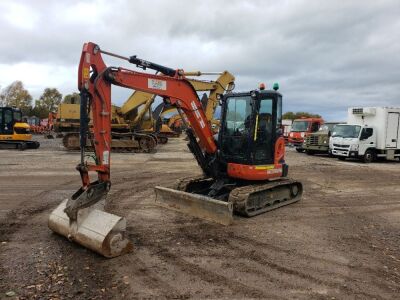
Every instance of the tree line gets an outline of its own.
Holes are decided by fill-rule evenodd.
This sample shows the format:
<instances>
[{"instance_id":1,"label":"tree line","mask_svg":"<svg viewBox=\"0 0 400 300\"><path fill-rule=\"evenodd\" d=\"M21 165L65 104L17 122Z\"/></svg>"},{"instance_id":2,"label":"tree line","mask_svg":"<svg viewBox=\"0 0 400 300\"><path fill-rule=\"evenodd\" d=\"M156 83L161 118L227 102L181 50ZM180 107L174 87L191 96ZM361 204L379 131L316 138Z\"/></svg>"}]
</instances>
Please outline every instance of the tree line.
<instances>
[{"instance_id":1,"label":"tree line","mask_svg":"<svg viewBox=\"0 0 400 300\"><path fill-rule=\"evenodd\" d=\"M303 117L310 118L321 118L321 115L317 114L313 114L308 112L287 112L282 115L282 119L288 119L292 120L299 119Z\"/></svg>"},{"instance_id":2,"label":"tree line","mask_svg":"<svg viewBox=\"0 0 400 300\"><path fill-rule=\"evenodd\" d=\"M61 102L66 103L79 103L80 98L78 93L68 94L64 96L55 88L45 88L40 97L34 101L28 90L25 89L22 81L15 81L0 91L0 106L13 106L21 109L23 115L30 116L36 116L42 119L48 117L49 112L56 112L58 106ZM294 120L303 117L322 117L319 115L306 112L285 112L281 118Z\"/></svg>"},{"instance_id":3,"label":"tree line","mask_svg":"<svg viewBox=\"0 0 400 300\"><path fill-rule=\"evenodd\" d=\"M0 90L0 106L8 106L20 108L24 116L36 116L42 119L47 118L50 112L56 112L58 106L61 102L68 103L79 103L79 94L76 93L68 94L64 96L55 88L45 88L39 98L33 101L33 98L27 89L25 89L23 82L17 80L12 83L3 89Z\"/></svg>"}]
</instances>

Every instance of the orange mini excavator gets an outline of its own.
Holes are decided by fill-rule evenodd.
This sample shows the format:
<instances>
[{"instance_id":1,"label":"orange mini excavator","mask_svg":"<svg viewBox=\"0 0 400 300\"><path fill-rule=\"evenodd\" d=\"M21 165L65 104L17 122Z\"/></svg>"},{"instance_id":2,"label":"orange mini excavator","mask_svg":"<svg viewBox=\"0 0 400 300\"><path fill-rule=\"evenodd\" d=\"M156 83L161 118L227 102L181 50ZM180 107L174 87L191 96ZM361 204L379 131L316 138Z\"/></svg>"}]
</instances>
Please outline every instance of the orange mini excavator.
<instances>
[{"instance_id":1,"label":"orange mini excavator","mask_svg":"<svg viewBox=\"0 0 400 300\"><path fill-rule=\"evenodd\" d=\"M164 102L176 107L180 112L185 114L191 125L187 130L189 148L195 157L205 176L181 180L173 187L156 187L156 201L167 207L224 224L231 224L233 212L246 216L253 216L300 200L303 188L300 182L287 178L288 167L284 160L285 148L281 129L282 97L275 85L273 90L258 89L240 93L228 93L220 98L222 109L220 130L216 139L213 134L195 89L185 77L183 71L173 69L140 59L135 56L125 57L101 50L97 44L87 42L83 48L79 68L78 83L81 99L81 123L80 128L81 160L77 167L82 179L82 186L71 198L64 201L51 213L49 220L49 228L107 257L115 257L130 250L132 244L125 236L126 219L104 211L105 198L111 187L110 175L111 125L111 86L114 85L155 94L163 97ZM158 75L134 71L120 67L107 67L102 58L102 54L110 55L127 61L143 69L152 69L162 73ZM95 153L95 164L85 160L85 145L88 133L88 117L91 110L93 117L93 135L91 139ZM97 173L96 181L91 182L89 176L91 172Z\"/></svg>"}]
</instances>

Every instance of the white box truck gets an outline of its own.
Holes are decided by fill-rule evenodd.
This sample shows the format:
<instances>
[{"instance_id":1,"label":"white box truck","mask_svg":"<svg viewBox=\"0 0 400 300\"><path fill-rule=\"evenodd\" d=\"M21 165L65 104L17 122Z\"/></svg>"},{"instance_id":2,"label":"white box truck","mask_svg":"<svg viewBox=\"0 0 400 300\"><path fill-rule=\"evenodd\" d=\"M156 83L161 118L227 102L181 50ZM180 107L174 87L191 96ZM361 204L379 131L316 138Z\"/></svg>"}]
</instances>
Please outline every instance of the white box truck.
<instances>
[{"instance_id":1,"label":"white box truck","mask_svg":"<svg viewBox=\"0 0 400 300\"><path fill-rule=\"evenodd\" d=\"M384 107L354 107L348 109L348 117L347 124L337 124L330 140L330 147L332 154L342 160L349 158L357 158L369 163L379 158L384 158L390 160L400 157L400 132L399 128L400 116L400 108Z\"/></svg>"}]
</instances>

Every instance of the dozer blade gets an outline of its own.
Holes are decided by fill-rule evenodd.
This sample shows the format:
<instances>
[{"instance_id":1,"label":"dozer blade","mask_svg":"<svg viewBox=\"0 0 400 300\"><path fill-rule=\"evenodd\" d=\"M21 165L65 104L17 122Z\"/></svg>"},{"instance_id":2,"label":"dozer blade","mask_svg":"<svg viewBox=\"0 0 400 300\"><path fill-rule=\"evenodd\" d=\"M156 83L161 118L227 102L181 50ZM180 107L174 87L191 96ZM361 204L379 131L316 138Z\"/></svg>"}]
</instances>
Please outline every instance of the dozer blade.
<instances>
[{"instance_id":1,"label":"dozer blade","mask_svg":"<svg viewBox=\"0 0 400 300\"><path fill-rule=\"evenodd\" d=\"M49 216L48 225L51 230L63 236L108 258L115 257L131 251L133 247L131 242L125 238L126 221L124 218L108 213L103 210L104 206L104 200L93 206L85 208L79 210L76 220L71 220L64 211L68 200L64 200Z\"/></svg>"},{"instance_id":2,"label":"dozer blade","mask_svg":"<svg viewBox=\"0 0 400 300\"><path fill-rule=\"evenodd\" d=\"M157 186L155 187L156 197L156 202L164 207L178 211L200 218L219 223L219 224L228 225L233 222L233 208L232 203L218 200L205 196L176 190L164 187Z\"/></svg>"}]
</instances>

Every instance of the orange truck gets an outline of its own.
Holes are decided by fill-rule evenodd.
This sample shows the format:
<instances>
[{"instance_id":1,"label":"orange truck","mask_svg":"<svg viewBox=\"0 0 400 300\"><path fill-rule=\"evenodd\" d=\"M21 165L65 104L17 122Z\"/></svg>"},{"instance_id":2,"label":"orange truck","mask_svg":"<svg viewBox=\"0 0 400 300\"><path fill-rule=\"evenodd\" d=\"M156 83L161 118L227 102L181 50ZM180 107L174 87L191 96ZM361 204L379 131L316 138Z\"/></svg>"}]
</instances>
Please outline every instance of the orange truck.
<instances>
[{"instance_id":1,"label":"orange truck","mask_svg":"<svg viewBox=\"0 0 400 300\"><path fill-rule=\"evenodd\" d=\"M291 130L288 137L288 144L294 146L298 152L304 152L303 145L306 136L311 133L318 131L320 127L324 122L322 118L309 118L303 117L305 118L295 119L291 126Z\"/></svg>"}]
</instances>

